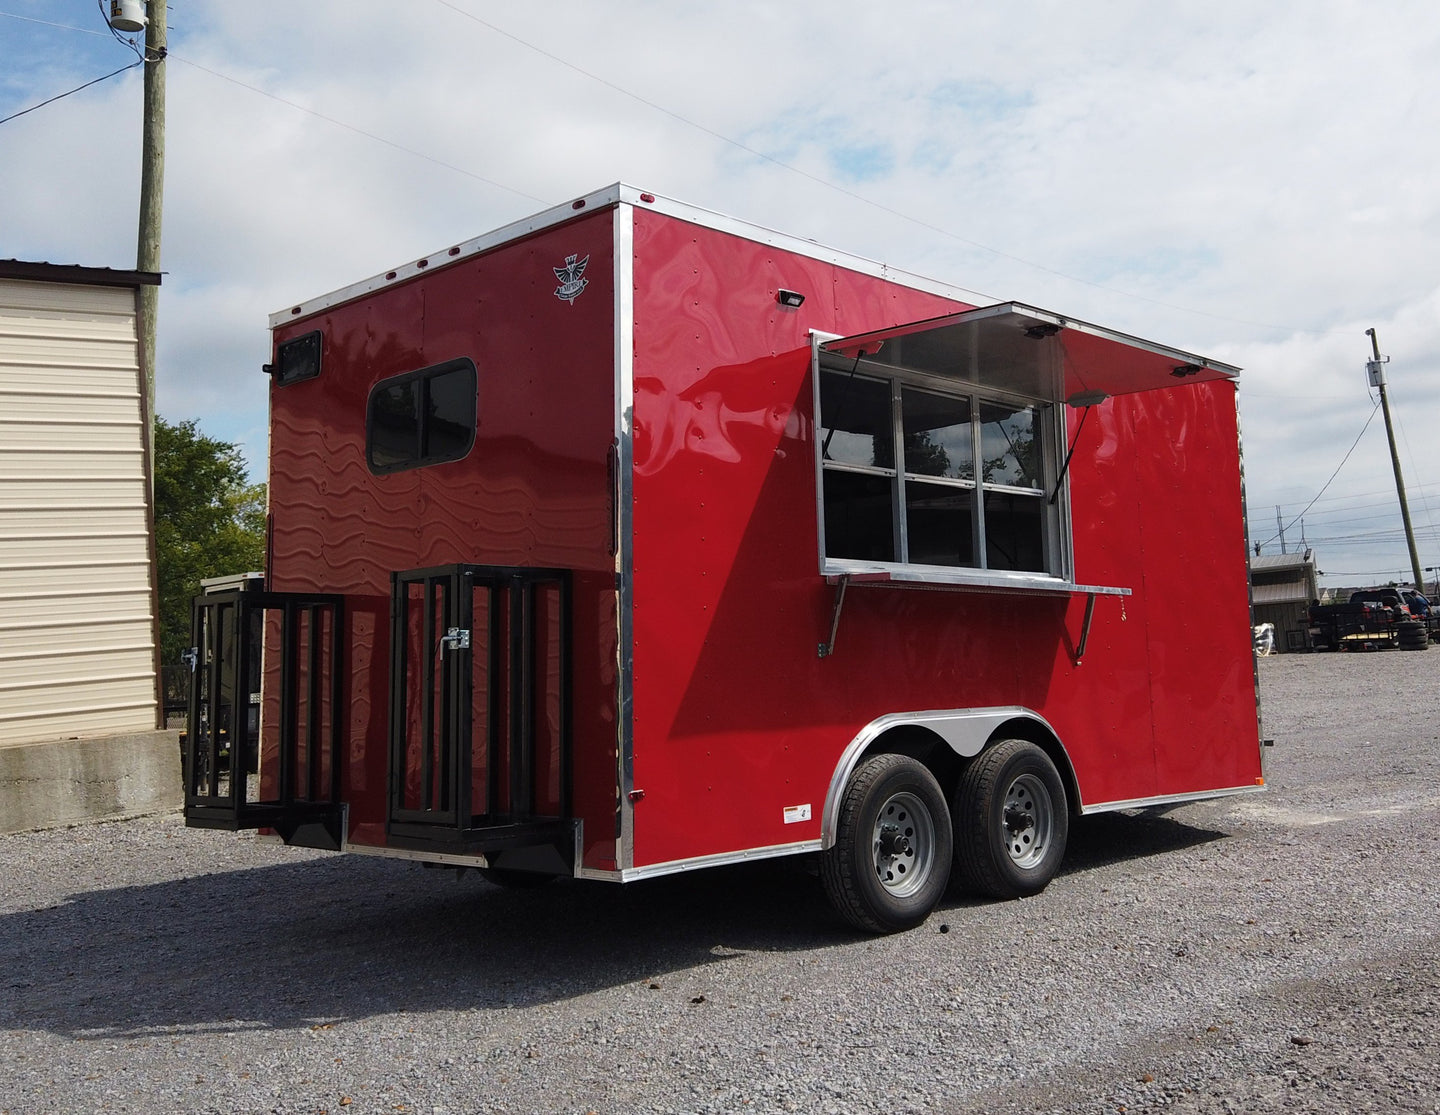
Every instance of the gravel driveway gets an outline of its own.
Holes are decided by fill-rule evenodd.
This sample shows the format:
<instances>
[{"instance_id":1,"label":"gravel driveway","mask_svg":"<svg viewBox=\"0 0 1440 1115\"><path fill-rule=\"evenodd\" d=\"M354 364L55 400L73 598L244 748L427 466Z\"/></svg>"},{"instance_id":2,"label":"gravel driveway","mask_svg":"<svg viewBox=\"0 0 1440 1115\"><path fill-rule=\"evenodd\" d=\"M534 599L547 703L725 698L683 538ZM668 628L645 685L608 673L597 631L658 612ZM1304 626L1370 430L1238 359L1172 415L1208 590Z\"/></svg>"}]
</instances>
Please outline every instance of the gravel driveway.
<instances>
[{"instance_id":1,"label":"gravel driveway","mask_svg":"<svg viewBox=\"0 0 1440 1115\"><path fill-rule=\"evenodd\" d=\"M992 905L951 898L917 931L875 940L840 928L811 875L781 862L619 886L571 881L523 893L398 862L286 849L232 834L186 830L174 816L0 838L0 1112L560 1113L565 1112L1212 1112L1440 1110L1440 884L1440 649L1423 653L1288 655L1261 661L1271 792L1144 815L1106 815L1077 822L1063 873L1040 897Z\"/></svg>"}]
</instances>

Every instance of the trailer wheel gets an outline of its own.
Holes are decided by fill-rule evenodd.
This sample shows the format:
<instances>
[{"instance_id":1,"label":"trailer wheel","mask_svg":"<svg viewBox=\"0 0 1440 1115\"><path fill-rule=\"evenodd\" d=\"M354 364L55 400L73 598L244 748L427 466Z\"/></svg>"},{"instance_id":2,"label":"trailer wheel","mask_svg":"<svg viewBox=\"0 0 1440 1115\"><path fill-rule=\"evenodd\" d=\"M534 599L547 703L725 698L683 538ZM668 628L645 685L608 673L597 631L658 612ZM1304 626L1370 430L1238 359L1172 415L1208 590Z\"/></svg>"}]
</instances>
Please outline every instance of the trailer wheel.
<instances>
[{"instance_id":1,"label":"trailer wheel","mask_svg":"<svg viewBox=\"0 0 1440 1115\"><path fill-rule=\"evenodd\" d=\"M997 743L977 756L964 771L955 794L953 819L955 838L957 879L973 891L992 898L1007 899L1037 894L1053 879L1063 858L1068 834L1068 810L1063 783L1052 761L1040 747L1026 740L1014 739Z\"/></svg>"},{"instance_id":2,"label":"trailer wheel","mask_svg":"<svg viewBox=\"0 0 1440 1115\"><path fill-rule=\"evenodd\" d=\"M951 821L942 790L932 773L917 760L901 754L881 754L864 761L852 776L842 799L834 845L821 854L821 879L833 907L847 922L867 932L888 933L912 928L926 919L946 889L953 853Z\"/></svg>"}]
</instances>

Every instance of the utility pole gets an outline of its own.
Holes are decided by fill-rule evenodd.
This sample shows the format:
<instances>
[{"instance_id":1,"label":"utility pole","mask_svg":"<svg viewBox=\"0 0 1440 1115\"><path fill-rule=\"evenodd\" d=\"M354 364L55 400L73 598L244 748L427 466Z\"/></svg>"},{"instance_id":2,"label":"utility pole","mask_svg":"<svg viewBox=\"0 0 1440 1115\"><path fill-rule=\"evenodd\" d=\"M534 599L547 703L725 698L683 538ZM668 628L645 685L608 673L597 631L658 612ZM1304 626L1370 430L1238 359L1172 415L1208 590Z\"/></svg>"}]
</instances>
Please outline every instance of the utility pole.
<instances>
[{"instance_id":1,"label":"utility pole","mask_svg":"<svg viewBox=\"0 0 1440 1115\"><path fill-rule=\"evenodd\" d=\"M1372 328L1365 331L1372 341L1373 360L1366 362L1370 385L1377 388L1384 417L1398 496L1411 564L1415 590L1424 593L1424 583L1411 521L1398 452L1396 445L1386 389L1384 365L1389 359L1380 355L1376 330Z\"/></svg>"},{"instance_id":2,"label":"utility pole","mask_svg":"<svg viewBox=\"0 0 1440 1115\"><path fill-rule=\"evenodd\" d=\"M137 261L137 270L159 273L161 264L161 233L164 169L165 99L165 71L167 16L165 0L148 0L145 45L142 163ZM159 287L144 284L140 289L140 356L146 403L147 439L152 456L155 418L155 362Z\"/></svg>"},{"instance_id":3,"label":"utility pole","mask_svg":"<svg viewBox=\"0 0 1440 1115\"><path fill-rule=\"evenodd\" d=\"M1281 507L1277 504L1276 509L1278 533L1282 555L1287 553L1283 519L1281 513Z\"/></svg>"}]
</instances>

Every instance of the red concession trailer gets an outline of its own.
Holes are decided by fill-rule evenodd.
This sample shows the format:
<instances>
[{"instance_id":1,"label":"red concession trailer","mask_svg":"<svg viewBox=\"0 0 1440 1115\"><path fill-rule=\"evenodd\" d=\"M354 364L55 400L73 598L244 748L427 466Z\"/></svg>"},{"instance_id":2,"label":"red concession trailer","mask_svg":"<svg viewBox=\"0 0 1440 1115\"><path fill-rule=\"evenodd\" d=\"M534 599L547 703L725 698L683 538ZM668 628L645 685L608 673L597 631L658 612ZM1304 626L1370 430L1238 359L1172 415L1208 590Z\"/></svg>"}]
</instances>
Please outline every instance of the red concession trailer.
<instances>
[{"instance_id":1,"label":"red concession trailer","mask_svg":"<svg viewBox=\"0 0 1440 1115\"><path fill-rule=\"evenodd\" d=\"M1071 816L1253 791L1263 788L1234 367L1015 302L974 307L961 290L618 184L272 316L269 546L264 580L198 597L186 783L189 824L272 830L288 843L480 868L503 884L563 874L624 881L762 857L815 854L827 893L845 919L873 932L904 929L926 918L952 878L987 896L1038 893L1060 866Z\"/></svg>"}]
</instances>

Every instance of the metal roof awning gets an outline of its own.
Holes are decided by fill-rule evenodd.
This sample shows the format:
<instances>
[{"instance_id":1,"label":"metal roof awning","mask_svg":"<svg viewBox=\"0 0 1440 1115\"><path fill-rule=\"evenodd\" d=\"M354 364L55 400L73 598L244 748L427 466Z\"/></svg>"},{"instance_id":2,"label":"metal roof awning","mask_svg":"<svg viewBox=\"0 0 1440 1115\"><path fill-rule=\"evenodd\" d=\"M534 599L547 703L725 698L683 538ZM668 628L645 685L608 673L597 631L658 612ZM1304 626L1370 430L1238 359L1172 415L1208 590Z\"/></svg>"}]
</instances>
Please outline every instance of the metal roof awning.
<instances>
[{"instance_id":1,"label":"metal roof awning","mask_svg":"<svg viewBox=\"0 0 1440 1115\"><path fill-rule=\"evenodd\" d=\"M1080 405L1102 401L1103 397L1168 388L1189 383L1237 378L1240 368L1015 302L1010 302L823 342L820 348L877 370L903 369L1052 402L1067 401Z\"/></svg>"}]
</instances>

